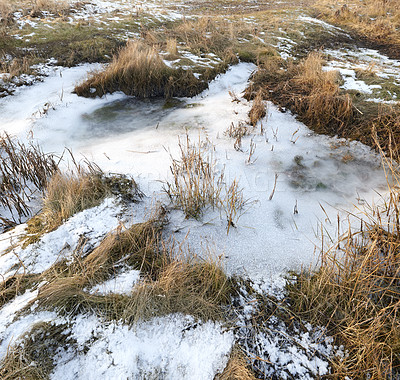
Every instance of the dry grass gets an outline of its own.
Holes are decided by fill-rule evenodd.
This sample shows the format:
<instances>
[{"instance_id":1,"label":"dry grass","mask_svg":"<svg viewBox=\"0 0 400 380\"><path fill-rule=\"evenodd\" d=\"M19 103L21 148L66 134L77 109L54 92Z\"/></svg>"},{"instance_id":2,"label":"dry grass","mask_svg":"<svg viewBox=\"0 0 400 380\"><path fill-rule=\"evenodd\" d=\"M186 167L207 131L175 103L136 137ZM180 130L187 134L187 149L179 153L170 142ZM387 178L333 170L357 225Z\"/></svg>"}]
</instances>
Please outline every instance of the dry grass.
<instances>
[{"instance_id":1,"label":"dry grass","mask_svg":"<svg viewBox=\"0 0 400 380\"><path fill-rule=\"evenodd\" d=\"M386 150L387 142L391 133L396 142L400 142L399 106L379 105L359 99L356 95L340 89L341 76L335 71L323 71L324 60L319 52L311 52L307 58L297 63L291 61L285 62L273 58L259 66L259 70L253 75L252 82L246 90L245 97L249 99L254 99L262 92L265 98L277 104L283 109L288 109L295 113L298 119L316 132L331 135L358 140L370 146L377 148L371 135L374 127L377 131L379 140ZM373 80L375 68L371 66L362 71L358 70L358 75L368 76L369 80Z\"/></svg>"},{"instance_id":2,"label":"dry grass","mask_svg":"<svg viewBox=\"0 0 400 380\"><path fill-rule=\"evenodd\" d=\"M7 220L0 216L0 226L6 227L11 226L22 218L30 215L30 208L29 203L32 199L35 193L43 191L47 186L49 178L57 171L57 165L52 156L43 153L40 148L34 145L26 145L13 138L6 134L0 136L0 206L8 210L12 216L13 220Z\"/></svg>"},{"instance_id":3,"label":"dry grass","mask_svg":"<svg viewBox=\"0 0 400 380\"><path fill-rule=\"evenodd\" d=\"M361 2L352 0L350 1L339 1L326 0L319 1L314 5L319 12L319 16L334 24L350 29L355 34L375 47L382 48L386 53L395 58L399 58L400 34L399 30L400 24L400 3L396 0L366 0Z\"/></svg>"},{"instance_id":4,"label":"dry grass","mask_svg":"<svg viewBox=\"0 0 400 380\"><path fill-rule=\"evenodd\" d=\"M190 71L186 71L182 69L173 69L166 66L154 47L150 47L143 43L130 41L119 53L107 67L104 71L94 73L85 81L75 87L75 91L79 96L94 97L117 91L122 91L128 95L133 95L142 98L156 97L193 96L197 94L206 88L207 84L198 80Z\"/></svg>"},{"instance_id":5,"label":"dry grass","mask_svg":"<svg viewBox=\"0 0 400 380\"><path fill-rule=\"evenodd\" d=\"M251 110L249 112L250 124L254 127L257 125L258 121L265 117L266 115L266 106L263 101L263 97L261 89L254 98Z\"/></svg>"},{"instance_id":6,"label":"dry grass","mask_svg":"<svg viewBox=\"0 0 400 380\"><path fill-rule=\"evenodd\" d=\"M303 272L297 276L297 283L289 286L290 298L293 309L300 317L316 326L325 326L327 334L335 337L335 343L344 345L349 355L334 360L331 378L342 379L346 377L358 379L388 379L397 378L400 373L400 259L399 250L400 246L399 201L399 178L395 174L395 185L390 187L388 196L381 207L371 207L367 212L359 230L355 232L350 229L340 240L338 245L321 253L321 268L315 273Z\"/></svg>"},{"instance_id":7,"label":"dry grass","mask_svg":"<svg viewBox=\"0 0 400 380\"><path fill-rule=\"evenodd\" d=\"M131 201L136 201L141 198L141 193L138 189L136 183L131 179L121 176L107 176L102 173L100 169L90 165L86 168L76 165L76 169L67 173L57 172L51 179L46 188L45 198L44 196L42 211L36 216L28 221L27 235L24 241L24 245L36 242L44 234L53 231L58 227L66 220L75 214L86 209L97 206L108 196L115 195L123 198L127 198Z\"/></svg>"},{"instance_id":8,"label":"dry grass","mask_svg":"<svg viewBox=\"0 0 400 380\"><path fill-rule=\"evenodd\" d=\"M300 120L319 133L341 136L354 121L356 117L356 111L353 106L352 100L349 95L341 92L339 86L340 75L334 71L326 71L322 69L324 60L319 52L311 52L307 58L296 64L290 62L283 65L278 60L273 60L260 68L259 72L255 74L252 85L246 91L246 97L251 100L261 88L266 96L281 106L291 110L298 115Z\"/></svg>"},{"instance_id":9,"label":"dry grass","mask_svg":"<svg viewBox=\"0 0 400 380\"><path fill-rule=\"evenodd\" d=\"M168 54L167 57L167 59L171 60L175 60L179 57L179 53L176 39L172 38L169 38L166 42L166 50Z\"/></svg>"},{"instance_id":10,"label":"dry grass","mask_svg":"<svg viewBox=\"0 0 400 380\"><path fill-rule=\"evenodd\" d=\"M42 380L49 379L54 366L53 357L60 352L60 348L71 342L67 334L63 331L66 327L60 325L56 326L48 322L41 322L34 325L31 329L29 333L7 352L6 356L0 361L0 376L2 380L13 380L17 379L36 380Z\"/></svg>"},{"instance_id":11,"label":"dry grass","mask_svg":"<svg viewBox=\"0 0 400 380\"><path fill-rule=\"evenodd\" d=\"M32 18L45 18L49 12L52 16L63 18L69 14L71 10L71 3L67 0L36 0L32 1L24 0L15 1L9 0L0 0L0 25L9 25L14 22L13 15L14 11L22 11L24 16L28 16Z\"/></svg>"},{"instance_id":12,"label":"dry grass","mask_svg":"<svg viewBox=\"0 0 400 380\"><path fill-rule=\"evenodd\" d=\"M231 290L231 285L219 262L214 260L184 255L180 257L174 257L163 269L155 281L144 281L135 288L123 315L123 319L132 322L145 318L174 313L180 313L192 315L203 320L214 319L221 319L224 313L223 306L230 302Z\"/></svg>"},{"instance_id":13,"label":"dry grass","mask_svg":"<svg viewBox=\"0 0 400 380\"><path fill-rule=\"evenodd\" d=\"M17 296L24 293L28 289L33 288L34 284L38 283L40 276L36 274L17 274L8 278L0 283L0 307L2 307Z\"/></svg>"},{"instance_id":14,"label":"dry grass","mask_svg":"<svg viewBox=\"0 0 400 380\"><path fill-rule=\"evenodd\" d=\"M13 21L13 7L9 0L0 0L0 25L8 25L12 23Z\"/></svg>"},{"instance_id":15,"label":"dry grass","mask_svg":"<svg viewBox=\"0 0 400 380\"><path fill-rule=\"evenodd\" d=\"M93 312L107 319L121 320L130 324L157 316L180 312L204 319L217 319L223 315L223 306L230 301L231 286L219 262L182 253L173 254L170 246L161 243L160 234L164 219L163 214L144 223L134 225L125 231L117 231L109 235L96 249L83 259L77 261L67 267L56 267L42 275L50 282L41 288L38 296L39 306L46 309L55 309L62 313L73 314L84 312ZM88 293L87 289L112 277L122 264L141 270L142 281L134 287L130 295L113 294L104 296Z\"/></svg>"},{"instance_id":16,"label":"dry grass","mask_svg":"<svg viewBox=\"0 0 400 380\"><path fill-rule=\"evenodd\" d=\"M21 58L15 58L8 62L5 61L0 64L1 71L7 74L3 77L3 81L8 82L15 78L21 76L19 75L25 74L29 75L34 73L34 71L31 67L31 60L28 56Z\"/></svg>"},{"instance_id":17,"label":"dry grass","mask_svg":"<svg viewBox=\"0 0 400 380\"><path fill-rule=\"evenodd\" d=\"M70 1L66 0L35 0L30 14L31 17L39 17L43 16L42 12L49 12L54 15L62 17L66 16L70 11Z\"/></svg>"},{"instance_id":18,"label":"dry grass","mask_svg":"<svg viewBox=\"0 0 400 380\"><path fill-rule=\"evenodd\" d=\"M255 380L256 378L245 356L241 350L236 345L232 350L228 363L224 370L221 374L217 374L214 380Z\"/></svg>"},{"instance_id":19,"label":"dry grass","mask_svg":"<svg viewBox=\"0 0 400 380\"><path fill-rule=\"evenodd\" d=\"M184 211L187 217L199 218L206 206L217 207L220 199L221 193L223 189L223 173L218 174L212 152L209 148L209 142L202 141L200 135L197 143L192 143L188 135L186 135L186 139L183 143L179 138L180 158L178 159L171 158L172 161L171 170L173 177L173 182L167 182L165 190L172 202Z\"/></svg>"},{"instance_id":20,"label":"dry grass","mask_svg":"<svg viewBox=\"0 0 400 380\"><path fill-rule=\"evenodd\" d=\"M199 219L202 215L205 209L209 207L218 209L226 215L228 225L227 229L229 234L230 227L236 227L236 224L243 212L247 203L243 196L243 192L235 179L231 184L226 184L226 180L223 171L217 171L216 162L213 155L213 148L208 140L202 142L201 135L196 143L192 142L187 134L186 139L183 143L179 138L180 158L176 160L171 156L172 164L170 168L173 176L173 182L167 182L164 189L174 205L183 210L187 218L189 217Z\"/></svg>"},{"instance_id":21,"label":"dry grass","mask_svg":"<svg viewBox=\"0 0 400 380\"><path fill-rule=\"evenodd\" d=\"M181 313L199 318L203 321L210 319L215 320L223 318L227 304L231 301L232 287L231 282L225 274L220 263L209 258L203 259L181 251L177 254L172 253L173 246L160 241L160 234L164 221L164 210L160 214L154 215L149 221L134 225L126 230L118 230L106 237L100 245L86 256L76 254L72 263L58 263L40 275L40 281L48 282L41 287L36 301L39 309L53 310L70 316L82 313L94 313L104 320L114 320L133 325L138 321L173 313ZM48 323L37 325L10 349L0 364L1 379L47 379L53 367L53 359L56 354L71 347L66 326L55 326ZM108 279L115 275L121 267L127 265L141 270L141 281L133 287L132 292L128 295L110 294L106 295L92 294L87 291L91 287Z\"/></svg>"}]
</instances>

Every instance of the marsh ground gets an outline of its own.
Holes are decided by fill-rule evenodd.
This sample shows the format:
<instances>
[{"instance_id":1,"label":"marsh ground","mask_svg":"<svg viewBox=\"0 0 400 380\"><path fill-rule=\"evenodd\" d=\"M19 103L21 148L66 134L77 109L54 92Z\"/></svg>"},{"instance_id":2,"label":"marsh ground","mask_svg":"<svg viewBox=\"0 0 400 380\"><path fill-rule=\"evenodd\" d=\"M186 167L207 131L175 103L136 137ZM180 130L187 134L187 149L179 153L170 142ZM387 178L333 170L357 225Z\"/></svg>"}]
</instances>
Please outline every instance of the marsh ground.
<instances>
[{"instance_id":1,"label":"marsh ground","mask_svg":"<svg viewBox=\"0 0 400 380\"><path fill-rule=\"evenodd\" d=\"M396 187L388 188L396 179L395 161L381 160L396 154L400 128L398 109L400 64L395 53L396 35L395 2L383 2L387 8L334 4L305 1L165 1L54 2L49 0L34 3L7 1L0 2L0 100L2 197L11 201L1 203L0 268L1 282L0 374L4 379L149 378L160 379L309 378L391 378L398 369L398 278L396 249L398 216ZM38 172L38 162L60 168L40 172L41 183L22 173ZM345 257L345 271L336 257ZM348 298L342 284L356 297ZM19 153L30 159L18 160Z\"/></svg>"}]
</instances>

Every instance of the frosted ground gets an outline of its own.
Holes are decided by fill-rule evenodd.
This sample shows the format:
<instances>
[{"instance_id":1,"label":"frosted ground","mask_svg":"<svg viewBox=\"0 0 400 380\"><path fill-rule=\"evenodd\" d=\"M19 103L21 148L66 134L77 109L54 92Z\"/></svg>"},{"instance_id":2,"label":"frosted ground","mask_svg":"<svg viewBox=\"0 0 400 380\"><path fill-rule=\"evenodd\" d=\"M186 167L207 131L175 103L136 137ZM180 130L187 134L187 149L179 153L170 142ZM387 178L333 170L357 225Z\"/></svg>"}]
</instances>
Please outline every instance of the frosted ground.
<instances>
[{"instance_id":1,"label":"frosted ground","mask_svg":"<svg viewBox=\"0 0 400 380\"><path fill-rule=\"evenodd\" d=\"M234 141L225 134L231 124L247 123L251 103L241 97L256 66L242 62L216 78L202 94L166 109L162 101L142 101L117 93L98 99L82 99L72 93L73 86L99 65L83 65L72 68L51 67L43 82L17 89L14 95L0 101L0 129L27 141L37 142L44 151L61 155L66 146L78 157L95 161L105 172L129 174L134 178L145 195L143 201L127 209L113 199L107 199L99 206L75 215L57 230L46 235L38 242L23 249L17 239L25 230L24 224L0 236L0 274L5 278L15 273L15 266L22 260L27 271L39 274L62 257L70 257L83 234L95 247L108 232L122 224L126 226L144 220L158 202L167 205L169 222L165 232L198 254L209 252L223 258L227 272L250 278L261 291L280 294L288 271L316 265L322 241L329 245L348 227L349 215L362 215L363 207L376 201L386 188L386 180L379 157L364 145L315 134L288 112L282 112L269 103L267 115L242 142L241 150L234 149ZM131 329L117 322L105 324L92 315L80 315L69 322L70 334L78 343L78 349L60 350L52 379L120 379L124 378L211 379L224 368L238 333L216 322L201 323L188 316L173 315L142 322ZM219 172L224 171L227 184L237 179L248 202L236 226L227 233L226 217L217 210L207 210L200 220L186 219L182 211L172 208L162 186L171 179L171 157L179 158L178 137L184 138L187 133L193 141L204 141L213 153ZM272 362L265 374L308 379L327 373L329 364L323 357L342 352L316 327L310 326L308 334L300 332L291 341L274 334L257 337L260 349L259 355L266 355ZM0 310L0 357L36 323L50 321L60 326L67 321L55 313L36 311L35 298L41 285L16 298ZM354 65L347 57L358 52L329 50L332 59L326 69L339 69L345 79L343 86L373 95L374 88L354 78ZM138 281L138 272L128 270L91 291L125 293ZM389 60L373 51L364 54L380 65L387 65L380 73L398 78L398 62ZM245 331L253 311L251 296L243 292L243 309L238 323ZM28 304L32 312L21 316L16 313ZM279 322L271 323L270 330L285 329ZM291 54L286 40L281 54ZM255 153L249 158L250 146L255 146ZM108 4L99 2L96 6L102 9ZM270 200L276 179L276 190ZM174 13L169 17L180 17Z\"/></svg>"}]
</instances>

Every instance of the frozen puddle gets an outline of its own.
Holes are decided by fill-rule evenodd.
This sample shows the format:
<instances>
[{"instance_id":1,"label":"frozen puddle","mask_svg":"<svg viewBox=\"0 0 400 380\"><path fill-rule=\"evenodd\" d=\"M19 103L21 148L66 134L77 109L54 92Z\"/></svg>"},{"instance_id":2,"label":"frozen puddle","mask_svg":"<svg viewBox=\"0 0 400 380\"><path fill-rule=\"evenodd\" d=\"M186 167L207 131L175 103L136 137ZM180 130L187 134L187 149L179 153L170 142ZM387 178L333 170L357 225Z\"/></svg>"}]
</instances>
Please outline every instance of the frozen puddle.
<instances>
[{"instance_id":1,"label":"frozen puddle","mask_svg":"<svg viewBox=\"0 0 400 380\"><path fill-rule=\"evenodd\" d=\"M233 103L229 91L240 98L255 65L243 63L233 67L211 83L209 89L195 98L183 99L172 107L165 109L163 101L140 101L118 93L99 99L79 98L71 92L75 83L85 77L87 71L94 67L88 66L63 70L34 86L20 90L16 96L7 98L0 107L2 128L23 138L31 134L45 151L60 153L66 145L78 156L82 155L96 162L104 170L132 174L147 196L169 202L162 190L162 182L170 178L170 155L178 157L178 136L188 131L193 140L209 139L214 146L218 167L224 170L228 182L238 179L251 206L239 221L238 226L227 235L226 222L216 211L206 211L201 221L187 220L179 210L170 213L170 227L179 241L185 239L198 253L209 247L218 255L225 255L228 272L246 274L258 279L270 279L302 265L309 265L315 261L314 251L320 240L321 228L326 229L331 236L337 236L337 215L340 209L352 210L353 205L359 206L371 200L375 190L385 189L386 180L380 168L380 159L363 145L315 135L288 113L282 113L270 104L267 117L262 121L263 133L260 125L242 141L242 152L233 148L234 141L223 133L231 125L247 121L251 104L243 99ZM33 116L39 105L47 102L53 105L46 114ZM246 164L251 140L256 147L253 157ZM277 174L278 178L274 197L269 200Z\"/></svg>"}]
</instances>

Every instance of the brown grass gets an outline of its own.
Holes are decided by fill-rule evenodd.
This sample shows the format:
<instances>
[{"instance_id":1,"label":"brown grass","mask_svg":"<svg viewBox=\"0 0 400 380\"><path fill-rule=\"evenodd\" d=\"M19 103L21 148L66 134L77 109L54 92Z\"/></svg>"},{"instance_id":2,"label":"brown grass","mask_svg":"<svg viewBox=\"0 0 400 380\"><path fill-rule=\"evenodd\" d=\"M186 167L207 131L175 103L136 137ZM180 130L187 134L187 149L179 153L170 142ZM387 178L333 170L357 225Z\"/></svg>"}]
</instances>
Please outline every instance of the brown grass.
<instances>
[{"instance_id":1,"label":"brown grass","mask_svg":"<svg viewBox=\"0 0 400 380\"><path fill-rule=\"evenodd\" d=\"M12 276L5 280L0 283L0 308L13 299L17 296L24 293L27 289L31 288L35 284L39 282L40 275L35 274L17 274Z\"/></svg>"},{"instance_id":2,"label":"brown grass","mask_svg":"<svg viewBox=\"0 0 400 380\"><path fill-rule=\"evenodd\" d=\"M373 47L377 47L384 50L385 53L394 58L399 58L400 36L399 28L400 26L400 19L399 15L400 9L400 3L396 0L366 0L361 2L352 0L348 1L339 1L325 0L316 2L315 7L319 11L319 16L330 22L348 29L360 38L368 43Z\"/></svg>"},{"instance_id":3,"label":"brown grass","mask_svg":"<svg viewBox=\"0 0 400 380\"><path fill-rule=\"evenodd\" d=\"M258 121L265 117L266 115L266 107L263 101L263 96L261 90L260 90L254 98L251 110L249 112L250 124L254 127L257 125Z\"/></svg>"},{"instance_id":4,"label":"brown grass","mask_svg":"<svg viewBox=\"0 0 400 380\"><path fill-rule=\"evenodd\" d=\"M30 209L29 202L37 191L42 192L47 186L49 178L57 171L57 165L52 155L45 154L35 145L26 145L6 134L0 136L0 155L2 158L0 162L0 205L11 213L13 220L7 220L4 218L0 217L0 227L4 227L11 226L22 218L30 215Z\"/></svg>"},{"instance_id":5,"label":"brown grass","mask_svg":"<svg viewBox=\"0 0 400 380\"><path fill-rule=\"evenodd\" d=\"M8 25L12 23L13 21L13 16L12 11L13 13L13 7L9 0L0 0L0 25Z\"/></svg>"},{"instance_id":6,"label":"brown grass","mask_svg":"<svg viewBox=\"0 0 400 380\"><path fill-rule=\"evenodd\" d=\"M214 319L221 319L224 313L222 306L226 305L230 302L231 290L230 283L222 268L220 263L211 259L203 259L191 256L175 257L164 267L155 281L145 281L135 288L123 315L123 319L132 322L145 318L174 313L180 313L192 315L203 320Z\"/></svg>"},{"instance_id":7,"label":"brown grass","mask_svg":"<svg viewBox=\"0 0 400 380\"><path fill-rule=\"evenodd\" d=\"M224 370L221 374L217 374L214 380L255 380L256 378L249 364L246 359L245 355L243 353L239 348L235 346L232 350L228 363Z\"/></svg>"},{"instance_id":8,"label":"brown grass","mask_svg":"<svg viewBox=\"0 0 400 380\"><path fill-rule=\"evenodd\" d=\"M400 110L398 106L379 105L359 99L353 94L340 89L340 75L335 71L323 71L324 60L319 52L311 52L307 58L296 63L290 61L284 62L274 59L267 61L260 66L258 71L253 75L252 82L246 90L245 97L252 100L262 92L265 98L270 100L279 105L282 109L287 109L293 112L299 120L318 133L320 133L358 140L377 149L372 134L373 129L377 130L379 142L387 153L387 143L392 137L396 142L400 142L400 125L399 118ZM365 70L357 72L365 77L373 78L375 68L371 66Z\"/></svg>"},{"instance_id":9,"label":"brown grass","mask_svg":"<svg viewBox=\"0 0 400 380\"><path fill-rule=\"evenodd\" d=\"M117 231L109 235L96 249L83 259L77 261L67 267L57 266L43 275L49 282L41 288L38 296L39 306L46 309L55 309L62 313L73 314L84 312L93 312L107 319L122 320L129 324L141 320L177 312L188 314L204 319L218 319L224 314L221 306L229 302L231 289L230 283L223 271L220 263L210 259L204 259L185 253L173 254L168 245L162 244L160 236L164 216L157 215L156 218L144 223L134 225L125 231ZM88 293L86 289L113 276L121 262L141 271L143 280L132 289L131 295L112 294L103 296Z\"/></svg>"},{"instance_id":10,"label":"brown grass","mask_svg":"<svg viewBox=\"0 0 400 380\"><path fill-rule=\"evenodd\" d=\"M34 325L28 334L7 352L6 356L0 361L0 376L2 380L13 380L17 379L36 380L42 380L49 379L54 366L53 357L60 352L60 348L66 345L70 340L67 334L64 333L65 326L60 325L56 326L48 322L41 322Z\"/></svg>"},{"instance_id":11,"label":"brown grass","mask_svg":"<svg viewBox=\"0 0 400 380\"><path fill-rule=\"evenodd\" d=\"M381 207L375 206L366 211L367 222L363 221L359 230L355 232L349 229L336 246L322 252L320 269L315 273L303 272L297 276L296 284L288 286L291 304L294 311L304 320L310 321L314 326L324 326L328 335L334 336L336 345L343 344L348 353L345 357L335 359L331 378L342 379L346 377L358 379L389 379L398 377L400 372L400 261L399 250L400 246L399 201L399 178L395 174L395 185L390 187L388 196Z\"/></svg>"},{"instance_id":12,"label":"brown grass","mask_svg":"<svg viewBox=\"0 0 400 380\"><path fill-rule=\"evenodd\" d=\"M188 135L186 135L186 139L183 143L179 138L180 158L175 160L171 155L172 164L170 168L174 179L170 182L166 182L164 189L174 205L183 210L187 218L194 218L199 219L202 215L204 210L209 207L218 209L226 215L228 234L231 227L236 227L237 222L244 211L245 206L247 202L243 197L243 193L236 180L229 184L226 184L224 173L217 170L216 161L213 156L213 148L208 140L202 141L200 135L198 141L193 144Z\"/></svg>"},{"instance_id":13,"label":"brown grass","mask_svg":"<svg viewBox=\"0 0 400 380\"><path fill-rule=\"evenodd\" d=\"M173 69L166 66L154 47L150 47L142 43L130 41L119 53L107 67L104 71L94 73L85 81L75 87L75 91L79 96L94 97L117 91L122 91L128 95L133 95L142 98L156 97L193 96L197 94L206 88L207 84L198 80L190 71L186 71L182 69Z\"/></svg>"},{"instance_id":14,"label":"brown grass","mask_svg":"<svg viewBox=\"0 0 400 380\"><path fill-rule=\"evenodd\" d=\"M46 11L61 17L66 16L69 12L71 6L69 0L35 0L30 14L33 17L38 17L42 16L42 12Z\"/></svg>"},{"instance_id":15,"label":"brown grass","mask_svg":"<svg viewBox=\"0 0 400 380\"><path fill-rule=\"evenodd\" d=\"M212 152L209 148L209 143L201 140L200 135L197 143L193 143L187 134L184 143L179 138L180 158L178 159L171 158L172 162L171 169L173 176L173 182L167 182L165 190L172 202L184 211L187 217L199 218L206 206L217 207L223 187L223 173L218 174L216 168L216 163L213 157Z\"/></svg>"},{"instance_id":16,"label":"brown grass","mask_svg":"<svg viewBox=\"0 0 400 380\"><path fill-rule=\"evenodd\" d=\"M320 53L312 51L307 58L296 64L290 62L282 65L280 61L274 60L261 67L254 77L253 82L246 91L246 98L251 99L262 89L266 96L282 107L289 109L298 115L298 119L319 133L342 136L355 120L357 116L350 96L341 92L339 85L339 77L336 71L323 71L323 59Z\"/></svg>"},{"instance_id":17,"label":"brown grass","mask_svg":"<svg viewBox=\"0 0 400 380\"><path fill-rule=\"evenodd\" d=\"M108 196L114 195L126 198L131 201L137 201L142 195L134 181L123 176L107 176L102 173L100 169L90 165L86 168L81 166L77 166L75 171L71 171L67 173L57 172L51 179L46 188L46 192L44 197L42 210L39 214L28 221L27 235L24 241L24 245L36 242L44 234L53 231L69 218L79 212L89 208L97 206Z\"/></svg>"},{"instance_id":18,"label":"brown grass","mask_svg":"<svg viewBox=\"0 0 400 380\"><path fill-rule=\"evenodd\" d=\"M179 57L179 53L176 39L172 38L168 38L166 42L166 50L168 54L167 59L171 60L175 60Z\"/></svg>"}]
</instances>

